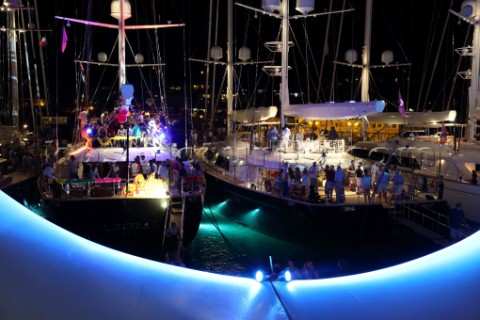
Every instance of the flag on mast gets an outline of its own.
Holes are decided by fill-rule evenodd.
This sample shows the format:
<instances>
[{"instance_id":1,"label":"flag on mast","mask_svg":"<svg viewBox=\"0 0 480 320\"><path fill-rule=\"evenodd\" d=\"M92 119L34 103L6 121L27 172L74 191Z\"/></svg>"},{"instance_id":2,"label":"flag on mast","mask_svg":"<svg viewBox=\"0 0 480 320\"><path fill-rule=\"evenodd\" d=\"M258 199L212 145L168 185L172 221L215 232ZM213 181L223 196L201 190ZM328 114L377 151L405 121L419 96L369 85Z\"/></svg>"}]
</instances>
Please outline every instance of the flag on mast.
<instances>
[{"instance_id":1,"label":"flag on mast","mask_svg":"<svg viewBox=\"0 0 480 320\"><path fill-rule=\"evenodd\" d=\"M65 26L62 26L62 45L61 50L63 54L66 49L68 38L66 31Z\"/></svg>"},{"instance_id":2,"label":"flag on mast","mask_svg":"<svg viewBox=\"0 0 480 320\"><path fill-rule=\"evenodd\" d=\"M400 115L404 118L406 117L406 113L404 105L404 102L401 95L400 89L399 88L398 94L399 104L398 108Z\"/></svg>"}]
</instances>

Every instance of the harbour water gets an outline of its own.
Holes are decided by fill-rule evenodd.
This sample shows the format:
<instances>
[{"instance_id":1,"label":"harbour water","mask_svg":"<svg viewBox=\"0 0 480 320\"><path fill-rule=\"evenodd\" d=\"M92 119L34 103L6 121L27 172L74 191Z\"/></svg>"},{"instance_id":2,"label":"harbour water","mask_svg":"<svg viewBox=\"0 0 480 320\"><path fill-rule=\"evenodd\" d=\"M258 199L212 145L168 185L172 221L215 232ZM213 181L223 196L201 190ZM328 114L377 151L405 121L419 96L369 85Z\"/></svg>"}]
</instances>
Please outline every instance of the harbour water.
<instances>
[{"instance_id":1,"label":"harbour water","mask_svg":"<svg viewBox=\"0 0 480 320\"><path fill-rule=\"evenodd\" d=\"M252 277L256 270L261 269L268 273L270 269L270 258L284 268L288 260L293 259L299 268L303 268L303 263L308 259L313 259L321 277L328 277L366 272L394 265L421 257L440 249L437 245L399 224L392 224L392 235L389 240L381 245L357 244L339 248L324 247L320 245L312 246L302 246L290 243L256 232L241 224L222 215L221 208L211 208L207 197L205 201L205 207L199 232L193 242L183 252L184 263L190 268L215 273L248 277ZM35 193L35 181L33 180L5 191L22 204L28 204L37 214L42 214L37 205L40 198ZM158 252L156 259L162 261L161 256Z\"/></svg>"},{"instance_id":2,"label":"harbour water","mask_svg":"<svg viewBox=\"0 0 480 320\"><path fill-rule=\"evenodd\" d=\"M439 246L399 224L392 224L392 235L389 240L381 245L358 244L339 248L324 247L320 245L306 247L285 242L256 232L241 224L222 215L220 210L215 210L209 207L207 198L200 230L194 241L187 249L185 253L186 264L192 268L205 271L224 274L251 277L257 269L261 269L267 272L270 270L270 258L282 267L286 266L287 261L291 259L296 262L297 267L302 268L305 261L309 259L313 260L319 272L320 277L326 277L367 272L409 261L439 250Z\"/></svg>"}]
</instances>

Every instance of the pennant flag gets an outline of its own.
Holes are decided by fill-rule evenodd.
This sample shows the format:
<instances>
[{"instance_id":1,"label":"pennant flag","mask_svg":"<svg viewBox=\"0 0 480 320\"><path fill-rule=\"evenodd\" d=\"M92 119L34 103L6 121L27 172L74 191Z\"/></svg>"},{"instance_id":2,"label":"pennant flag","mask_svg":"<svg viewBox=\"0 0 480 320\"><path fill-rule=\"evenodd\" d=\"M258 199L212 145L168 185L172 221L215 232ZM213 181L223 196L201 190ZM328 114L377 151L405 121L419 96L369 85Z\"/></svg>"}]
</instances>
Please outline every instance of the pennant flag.
<instances>
[{"instance_id":1,"label":"pennant flag","mask_svg":"<svg viewBox=\"0 0 480 320\"><path fill-rule=\"evenodd\" d=\"M67 45L68 38L65 27L64 25L62 28L62 45L61 50L63 54L65 50Z\"/></svg>"},{"instance_id":2,"label":"pennant flag","mask_svg":"<svg viewBox=\"0 0 480 320\"><path fill-rule=\"evenodd\" d=\"M447 137L447 133L446 128L444 124L444 122L442 122L442 125L440 139L440 144L444 145L446 143Z\"/></svg>"},{"instance_id":3,"label":"pennant flag","mask_svg":"<svg viewBox=\"0 0 480 320\"><path fill-rule=\"evenodd\" d=\"M85 82L85 70L82 63L80 63L80 69L81 73L82 81Z\"/></svg>"},{"instance_id":4,"label":"pennant flag","mask_svg":"<svg viewBox=\"0 0 480 320\"><path fill-rule=\"evenodd\" d=\"M404 102L401 95L400 89L399 88L398 94L399 104L398 109L401 116L405 118L406 117L406 113L404 105Z\"/></svg>"}]
</instances>

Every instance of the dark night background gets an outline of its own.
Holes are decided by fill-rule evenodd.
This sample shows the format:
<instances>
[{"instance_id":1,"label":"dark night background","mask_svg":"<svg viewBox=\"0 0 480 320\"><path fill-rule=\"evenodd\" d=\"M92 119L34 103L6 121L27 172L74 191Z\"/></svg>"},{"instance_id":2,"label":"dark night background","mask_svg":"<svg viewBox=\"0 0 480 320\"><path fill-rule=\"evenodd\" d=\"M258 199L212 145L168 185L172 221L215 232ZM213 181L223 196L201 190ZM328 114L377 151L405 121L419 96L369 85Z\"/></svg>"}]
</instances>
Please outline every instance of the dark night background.
<instances>
[{"instance_id":1,"label":"dark night background","mask_svg":"<svg viewBox=\"0 0 480 320\"><path fill-rule=\"evenodd\" d=\"M393 51L397 63L411 63L410 67L372 69L370 99L385 99L388 111L394 111L398 102L398 92L400 88L407 107L418 111L432 109L439 112L447 107L458 109L462 118L467 101L463 92L469 82L458 78L453 86L459 56L452 50L469 43L471 35L467 26L451 14L447 20L449 7L458 12L462 1L424 1L404 0L394 1L373 1L373 18L371 48L371 65L381 65L380 54L387 49ZM324 16L310 19L291 20L291 39L297 41L290 54L290 94L297 93L296 99L306 102L360 99L359 81L360 69L337 65L336 76L332 80L333 60L343 61L344 53L350 48L356 49L360 60L364 36L364 0L345 1L345 8L355 8L354 12L344 13L342 29L340 14L331 15L327 50L323 46L328 18ZM205 64L186 61L186 79L184 75L184 53L187 58L205 59L207 55L208 23L210 1L202 0L137 1L131 0L133 17L127 20L127 24L185 22L187 27L158 30L158 46L162 62L166 64L165 71L168 108L180 112L185 108L183 85L205 84ZM86 60L86 35L91 34L90 59L95 60L98 52L103 51L113 57L111 61L116 64L116 51L112 51L117 31L91 28L91 33L86 32L85 26L72 23L67 30L69 39L66 52L60 53L61 26L65 22L53 19L54 15L83 19L87 19L88 0L60 1L37 0L41 18L41 28L51 28L53 32L46 34L49 42L45 49L48 71L51 112L61 114L75 109L75 73L80 71L75 66L73 59ZM252 59L266 60L271 58L262 43L276 39L280 21L235 6L235 52L245 44L252 49ZM98 111L111 110L116 99L116 70L92 67L90 71L91 104L95 104ZM271 91L278 89L278 81L262 76L257 88L270 88L257 94L254 99L239 99L238 107L269 105L277 102ZM156 36L153 31L127 31L128 41L135 52L142 52L146 63L153 62L150 56L156 49L149 44ZM135 97L143 104L149 95L146 84L156 82L153 70L144 70L144 81L134 68L127 70L128 81L135 84ZM109 16L110 1L92 1L90 20L115 24L116 20ZM254 91L255 80L261 72L257 67L236 68L237 75L242 74L241 91ZM219 1L218 31L216 43L224 49L224 61L226 57L226 1ZM340 9L344 1L316 1L316 12L327 11L331 3L333 11ZM188 106L203 108L205 104L201 98L202 90L195 94L187 90ZM219 65L216 69L218 88L222 82L225 69ZM261 0L242 0L243 4L260 7ZM323 52L327 52L321 78L319 77ZM290 15L298 14L294 9L296 1L290 1ZM214 1L213 27L215 31L217 5ZM127 47L127 63L133 63L133 56ZM458 70L466 70L468 61L464 60ZM153 95L158 94L158 85L151 88ZM309 65L309 77L304 65L306 60ZM311 47L306 48L306 33ZM455 88L450 99L451 88ZM279 54L275 59L279 63ZM225 90L226 81L221 90Z\"/></svg>"}]
</instances>

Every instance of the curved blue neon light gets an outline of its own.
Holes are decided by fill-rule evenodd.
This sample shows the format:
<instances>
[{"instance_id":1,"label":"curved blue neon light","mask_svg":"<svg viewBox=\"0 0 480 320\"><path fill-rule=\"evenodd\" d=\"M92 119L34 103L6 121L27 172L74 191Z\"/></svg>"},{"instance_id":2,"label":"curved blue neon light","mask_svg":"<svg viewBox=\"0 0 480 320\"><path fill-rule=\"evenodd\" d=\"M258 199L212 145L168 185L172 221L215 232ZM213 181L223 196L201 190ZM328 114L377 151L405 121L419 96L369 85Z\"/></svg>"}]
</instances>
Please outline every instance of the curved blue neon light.
<instances>
[{"instance_id":1,"label":"curved blue neon light","mask_svg":"<svg viewBox=\"0 0 480 320\"><path fill-rule=\"evenodd\" d=\"M37 216L0 191L0 319L216 319L479 319L480 309L480 233L475 234L462 242L422 258L389 268L359 275L323 280L263 283L250 279L217 275L163 264L128 255L93 243L70 233Z\"/></svg>"}]
</instances>

